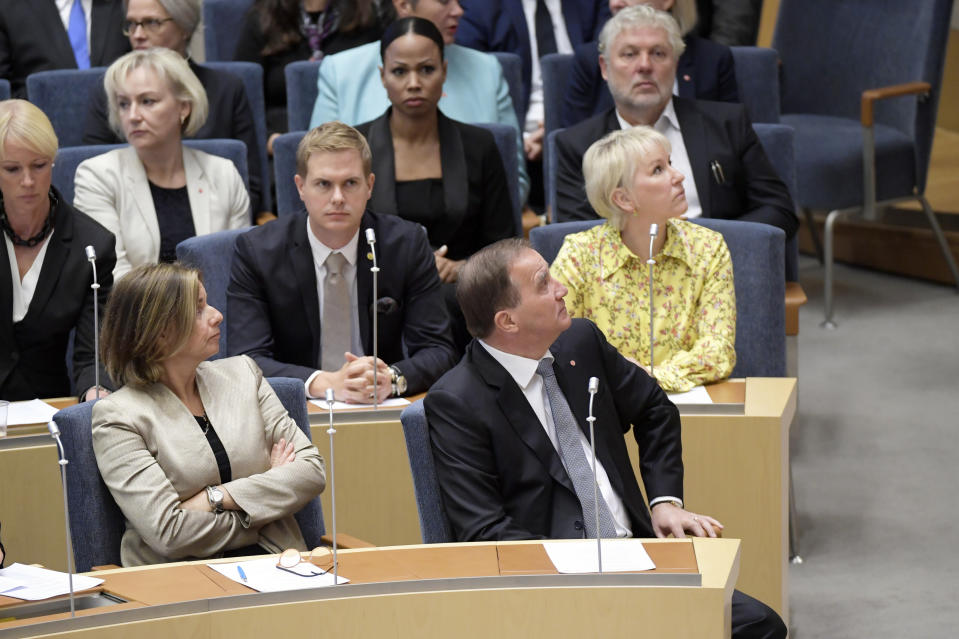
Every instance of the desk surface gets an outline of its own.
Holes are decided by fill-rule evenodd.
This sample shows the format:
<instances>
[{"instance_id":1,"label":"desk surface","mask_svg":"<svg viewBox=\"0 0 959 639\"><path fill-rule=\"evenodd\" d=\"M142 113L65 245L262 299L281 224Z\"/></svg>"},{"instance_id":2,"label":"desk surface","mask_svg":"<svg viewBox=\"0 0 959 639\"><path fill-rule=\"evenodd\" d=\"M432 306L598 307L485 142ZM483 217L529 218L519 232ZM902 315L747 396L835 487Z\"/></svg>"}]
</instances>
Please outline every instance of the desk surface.
<instances>
[{"instance_id":1,"label":"desk surface","mask_svg":"<svg viewBox=\"0 0 959 639\"><path fill-rule=\"evenodd\" d=\"M104 571L90 574L106 579L101 589L126 599L129 603L77 613L80 620L63 615L0 623L0 636L23 636L29 633L58 633L189 614L308 601L362 598L366 606L375 605L370 597L381 600L384 596L428 594L441 597L460 592L459 599L491 590L552 590L556 598L568 597L568 590L597 587L645 587L651 596L664 596L678 603L683 591L718 590L710 617L716 626L724 617L738 569L739 541L728 539L689 539L681 540L644 540L644 544L658 568L654 571L597 575L557 575L540 542L445 544L348 550L340 553L340 572L352 580L345 586L279 593L258 593L213 571L203 561ZM0 597L0 617L9 606L20 601ZM533 611L521 608L518 614L560 615L557 611ZM724 636L720 626L710 636ZM403 605L416 605L408 597ZM522 597L519 591L510 596Z\"/></svg>"}]
</instances>

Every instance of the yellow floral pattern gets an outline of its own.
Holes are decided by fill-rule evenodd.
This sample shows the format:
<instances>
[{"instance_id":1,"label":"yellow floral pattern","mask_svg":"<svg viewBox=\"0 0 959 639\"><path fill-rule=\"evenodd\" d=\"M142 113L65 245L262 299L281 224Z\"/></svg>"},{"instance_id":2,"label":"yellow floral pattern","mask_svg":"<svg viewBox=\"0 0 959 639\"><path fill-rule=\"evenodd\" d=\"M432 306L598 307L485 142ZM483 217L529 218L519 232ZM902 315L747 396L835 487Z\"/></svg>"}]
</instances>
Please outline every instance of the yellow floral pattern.
<instances>
[{"instance_id":1,"label":"yellow floral pattern","mask_svg":"<svg viewBox=\"0 0 959 639\"><path fill-rule=\"evenodd\" d=\"M666 225L667 236L663 249L656 257L653 276L654 330L654 376L666 391L685 391L699 385L724 379L730 375L736 363L735 346L736 305L731 257L721 234L691 222L671 218ZM565 300L570 315L593 320L621 353L649 366L649 339L648 268L644 260L633 254L625 245L618 230L606 223L583 232L567 236L551 268L552 275L570 290Z\"/></svg>"}]
</instances>

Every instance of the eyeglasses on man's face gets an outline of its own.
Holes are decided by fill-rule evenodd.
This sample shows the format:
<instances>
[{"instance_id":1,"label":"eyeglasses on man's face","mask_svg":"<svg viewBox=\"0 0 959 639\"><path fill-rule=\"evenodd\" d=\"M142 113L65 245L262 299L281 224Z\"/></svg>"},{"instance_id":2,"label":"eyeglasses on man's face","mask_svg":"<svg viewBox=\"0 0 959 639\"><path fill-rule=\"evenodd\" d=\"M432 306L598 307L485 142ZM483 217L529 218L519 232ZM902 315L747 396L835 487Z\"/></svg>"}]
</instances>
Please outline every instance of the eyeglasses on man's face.
<instances>
[{"instance_id":1,"label":"eyeglasses on man's face","mask_svg":"<svg viewBox=\"0 0 959 639\"><path fill-rule=\"evenodd\" d=\"M142 27L146 32L154 33L158 31L164 23L174 20L171 18L165 18L161 19L157 18L147 18L141 21L129 20L123 23L123 34L128 37L134 33L138 27Z\"/></svg>"}]
</instances>

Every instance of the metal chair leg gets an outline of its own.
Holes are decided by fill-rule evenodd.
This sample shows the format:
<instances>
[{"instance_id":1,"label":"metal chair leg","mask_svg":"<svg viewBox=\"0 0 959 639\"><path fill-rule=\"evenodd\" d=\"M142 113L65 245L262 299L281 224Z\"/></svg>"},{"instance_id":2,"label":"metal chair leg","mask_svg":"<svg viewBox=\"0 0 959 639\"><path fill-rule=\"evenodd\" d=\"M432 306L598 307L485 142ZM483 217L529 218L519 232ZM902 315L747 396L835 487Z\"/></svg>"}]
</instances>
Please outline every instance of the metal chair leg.
<instances>
[{"instance_id":1,"label":"metal chair leg","mask_svg":"<svg viewBox=\"0 0 959 639\"><path fill-rule=\"evenodd\" d=\"M810 237L813 243L816 254L820 264L824 264L824 257L823 246L819 236L811 209L805 207L801 207L809 231Z\"/></svg>"},{"instance_id":2,"label":"metal chair leg","mask_svg":"<svg viewBox=\"0 0 959 639\"><path fill-rule=\"evenodd\" d=\"M798 514L796 507L794 485L792 468L790 462L789 479L789 492L788 496L789 502L789 552L791 564L802 564L803 560L800 551Z\"/></svg>"},{"instance_id":3,"label":"metal chair leg","mask_svg":"<svg viewBox=\"0 0 959 639\"><path fill-rule=\"evenodd\" d=\"M832 320L833 314L834 245L834 227L837 220L848 211L842 210L831 210L827 216L824 228L824 263L825 267L824 282L824 319L820 326L831 330L838 327Z\"/></svg>"},{"instance_id":4,"label":"metal chair leg","mask_svg":"<svg viewBox=\"0 0 959 639\"><path fill-rule=\"evenodd\" d=\"M959 270L951 252L950 248L933 210L927 200L922 194L916 197L920 202L935 236L938 242L943 255L949 267L957 287L957 292L959 292Z\"/></svg>"}]
</instances>

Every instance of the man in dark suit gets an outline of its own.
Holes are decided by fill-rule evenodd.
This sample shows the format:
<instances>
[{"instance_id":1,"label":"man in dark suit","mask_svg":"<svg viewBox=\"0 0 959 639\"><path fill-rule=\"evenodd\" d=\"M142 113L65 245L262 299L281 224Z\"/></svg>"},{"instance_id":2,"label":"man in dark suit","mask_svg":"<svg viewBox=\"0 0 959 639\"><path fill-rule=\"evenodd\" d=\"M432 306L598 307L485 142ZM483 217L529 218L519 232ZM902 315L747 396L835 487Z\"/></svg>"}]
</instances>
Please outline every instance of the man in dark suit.
<instances>
[{"instance_id":1,"label":"man in dark suit","mask_svg":"<svg viewBox=\"0 0 959 639\"><path fill-rule=\"evenodd\" d=\"M63 11L71 11L74 0L3 0L0 4L0 77L10 80L13 97L26 98L26 77L33 72L57 69L78 68L78 62L59 7L64 4ZM92 2L81 2L89 34L87 51L89 67L106 66L131 49L129 42L122 32L125 16L121 0L92 0Z\"/></svg>"},{"instance_id":2,"label":"man in dark suit","mask_svg":"<svg viewBox=\"0 0 959 639\"><path fill-rule=\"evenodd\" d=\"M421 227L394 216L380 216L365 209L373 188L370 150L364 138L352 127L332 121L308 132L298 148L296 184L307 213L285 217L247 232L238 238L227 295L227 341L229 353L252 355L267 376L287 376L303 379L310 397L321 397L332 387L337 399L360 403L423 391L456 362L448 319L433 254ZM373 300L372 251L367 245L367 230L374 230L379 272L377 299ZM378 314L378 361L367 355L373 354L373 310ZM377 381L373 386L373 368L377 367Z\"/></svg>"},{"instance_id":3,"label":"man in dark suit","mask_svg":"<svg viewBox=\"0 0 959 639\"><path fill-rule=\"evenodd\" d=\"M684 536L684 532L713 537L722 526L713 518L686 511L682 505L683 473L679 412L651 377L620 355L589 320L570 320L563 300L568 290L551 276L546 261L523 240L513 239L498 242L474 254L460 272L458 297L474 339L461 362L431 388L424 402L442 499L454 536L461 541L558 538ZM785 637L786 629L773 610L737 591L733 597L733 637ZM600 528L597 532L586 425L589 377L599 378L594 404ZM641 453L640 468L653 511L648 511L629 461L623 434L632 428Z\"/></svg>"},{"instance_id":4,"label":"man in dark suit","mask_svg":"<svg viewBox=\"0 0 959 639\"><path fill-rule=\"evenodd\" d=\"M623 9L608 22L600 37L601 47L600 67L616 106L556 135L557 169L557 193L554 214L556 221L597 218L586 199L581 159L590 145L611 131L634 125L651 125L671 140L671 163L687 177L684 183L689 204L689 217L701 216L726 219L739 219L770 224L783 229L788 238L795 233L798 223L788 191L770 164L742 105L686 99L672 95L678 59L684 46L675 22L671 17L650 7L641 5Z\"/></svg>"}]
</instances>

